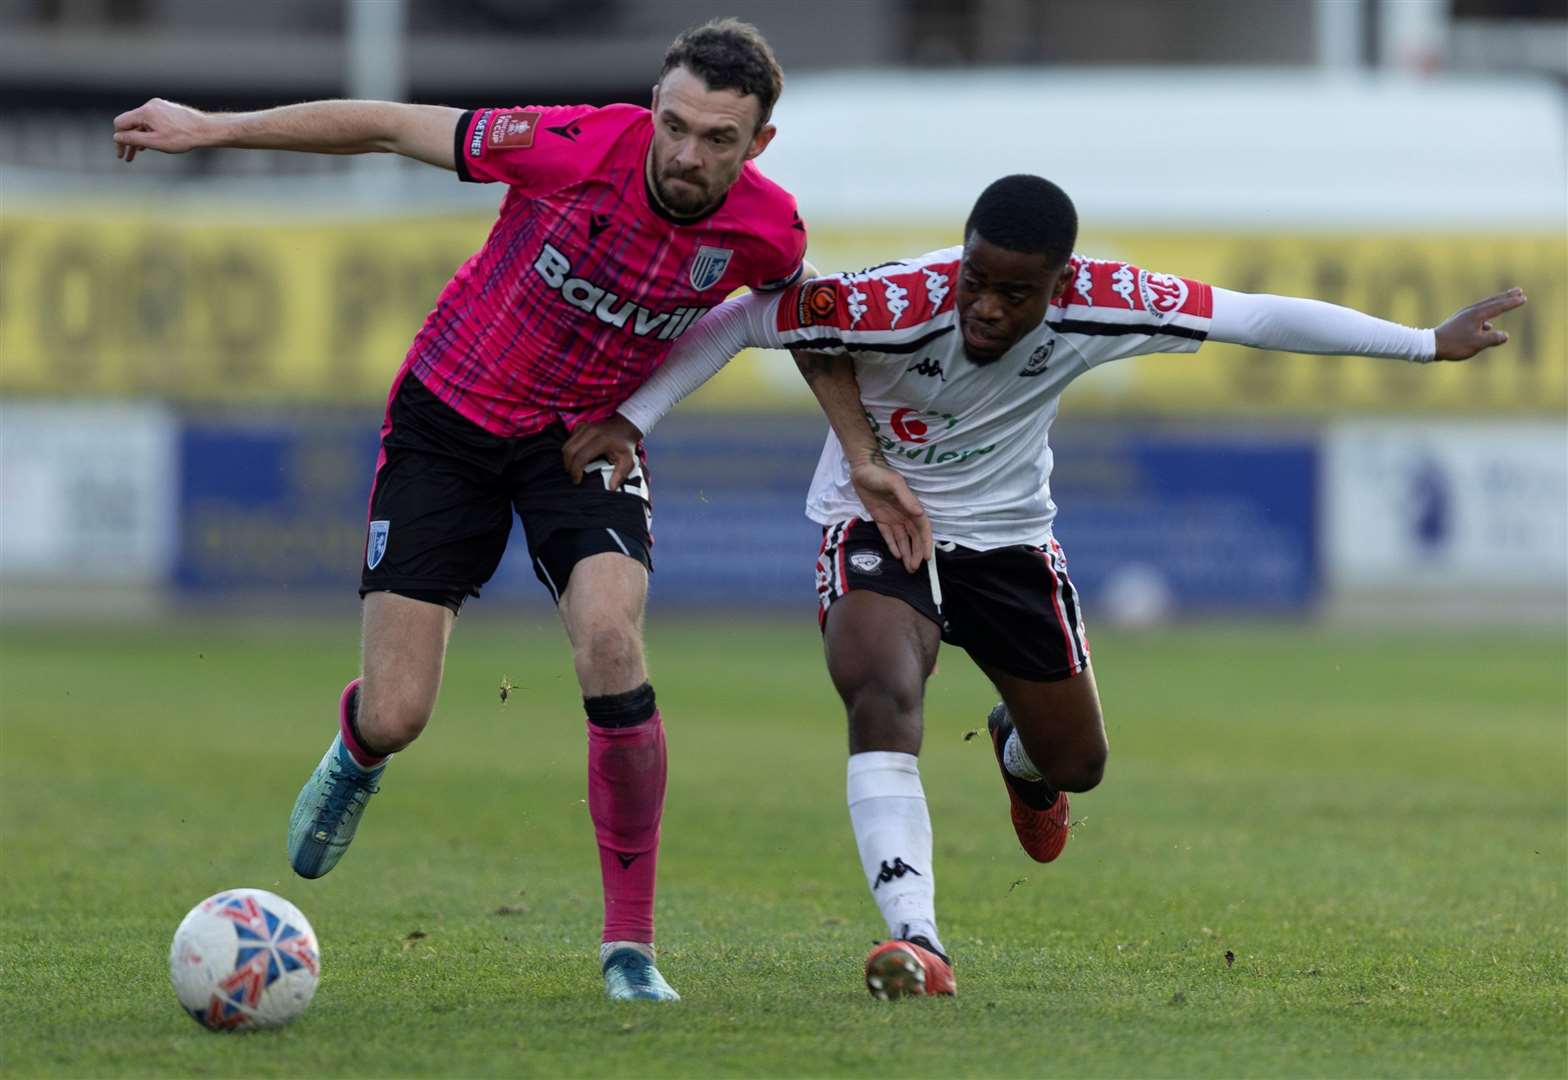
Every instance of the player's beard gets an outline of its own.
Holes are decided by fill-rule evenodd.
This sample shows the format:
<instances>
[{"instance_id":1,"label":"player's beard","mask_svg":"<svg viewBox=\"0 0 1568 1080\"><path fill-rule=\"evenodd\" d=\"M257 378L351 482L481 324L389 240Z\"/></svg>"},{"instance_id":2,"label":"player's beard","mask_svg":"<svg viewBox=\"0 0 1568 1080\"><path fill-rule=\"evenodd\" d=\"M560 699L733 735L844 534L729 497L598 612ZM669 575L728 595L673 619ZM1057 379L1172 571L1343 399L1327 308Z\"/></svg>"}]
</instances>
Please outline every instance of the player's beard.
<instances>
[{"instance_id":1,"label":"player's beard","mask_svg":"<svg viewBox=\"0 0 1568 1080\"><path fill-rule=\"evenodd\" d=\"M669 165L658 161L656 154L653 163L654 193L665 210L678 217L693 218L703 215L716 207L740 173L737 169L734 176L722 178L716 183L704 178L700 172L679 172ZM685 181L685 185L677 190L670 185L671 180Z\"/></svg>"}]
</instances>

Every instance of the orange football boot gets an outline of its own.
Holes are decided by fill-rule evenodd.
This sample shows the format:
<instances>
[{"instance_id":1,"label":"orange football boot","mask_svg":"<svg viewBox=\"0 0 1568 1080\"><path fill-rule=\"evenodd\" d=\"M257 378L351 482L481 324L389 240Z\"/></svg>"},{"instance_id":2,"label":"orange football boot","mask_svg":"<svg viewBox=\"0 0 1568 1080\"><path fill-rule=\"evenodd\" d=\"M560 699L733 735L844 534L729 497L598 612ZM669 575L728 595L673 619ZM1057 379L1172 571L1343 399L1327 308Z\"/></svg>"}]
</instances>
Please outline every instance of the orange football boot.
<instances>
[{"instance_id":1,"label":"orange football boot","mask_svg":"<svg viewBox=\"0 0 1568 1080\"><path fill-rule=\"evenodd\" d=\"M896 999L908 996L939 995L953 996L957 992L951 961L937 950L923 936L909 939L884 941L872 949L865 962L865 978L867 987L872 996L880 1000Z\"/></svg>"},{"instance_id":2,"label":"orange football boot","mask_svg":"<svg viewBox=\"0 0 1568 1080\"><path fill-rule=\"evenodd\" d=\"M1017 836L1025 852L1037 862L1046 863L1056 859L1064 848L1069 836L1069 800L1066 791L1057 792L1053 802L1040 806L1050 788L1041 781L1026 781L1009 774L1004 762L1004 748L1014 726L1004 704L999 703L988 715L988 727L998 764L1007 788L1011 805L1011 818Z\"/></svg>"}]
</instances>

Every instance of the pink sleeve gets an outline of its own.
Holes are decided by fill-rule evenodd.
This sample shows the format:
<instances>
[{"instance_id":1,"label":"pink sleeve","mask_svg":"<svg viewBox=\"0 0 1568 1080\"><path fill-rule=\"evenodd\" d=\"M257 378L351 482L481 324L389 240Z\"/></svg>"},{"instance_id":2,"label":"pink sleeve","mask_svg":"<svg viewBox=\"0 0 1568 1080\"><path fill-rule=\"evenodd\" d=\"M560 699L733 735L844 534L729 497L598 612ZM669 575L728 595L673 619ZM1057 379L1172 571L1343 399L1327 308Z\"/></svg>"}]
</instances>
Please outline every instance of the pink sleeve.
<instances>
[{"instance_id":1,"label":"pink sleeve","mask_svg":"<svg viewBox=\"0 0 1568 1080\"><path fill-rule=\"evenodd\" d=\"M491 108L465 112L457 124L455 153L456 171L462 180L472 182L503 182L531 193L554 191L596 166L605 148L620 132L622 125L597 122L605 111L588 106L533 106L507 109Z\"/></svg>"},{"instance_id":2,"label":"pink sleeve","mask_svg":"<svg viewBox=\"0 0 1568 1080\"><path fill-rule=\"evenodd\" d=\"M802 271L808 235L792 198L789 205L790 221L782 222L762 238L765 244L765 252L753 268L752 277L747 283L752 290L765 292L780 290L796 282Z\"/></svg>"}]
</instances>

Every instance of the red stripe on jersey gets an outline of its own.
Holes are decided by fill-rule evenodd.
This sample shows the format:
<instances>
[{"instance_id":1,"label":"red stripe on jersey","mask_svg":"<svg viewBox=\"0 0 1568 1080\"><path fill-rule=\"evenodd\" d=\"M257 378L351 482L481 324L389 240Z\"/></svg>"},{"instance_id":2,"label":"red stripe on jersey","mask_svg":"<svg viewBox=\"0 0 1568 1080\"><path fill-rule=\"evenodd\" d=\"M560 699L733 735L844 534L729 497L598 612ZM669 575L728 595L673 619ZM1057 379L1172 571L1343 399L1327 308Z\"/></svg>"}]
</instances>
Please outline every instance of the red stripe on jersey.
<instances>
[{"instance_id":1,"label":"red stripe on jersey","mask_svg":"<svg viewBox=\"0 0 1568 1080\"><path fill-rule=\"evenodd\" d=\"M932 320L954 307L959 261L921 265L908 269L819 278L801 282L785 290L778 307L777 330L785 332L820 326L844 331L879 332L904 330Z\"/></svg>"},{"instance_id":2,"label":"red stripe on jersey","mask_svg":"<svg viewBox=\"0 0 1568 1080\"><path fill-rule=\"evenodd\" d=\"M1125 262L1091 259L1075 255L1068 264L1069 287L1051 303L1060 308L1078 306L1125 312L1146 312L1162 322L1180 314L1207 319L1212 317L1212 288L1205 283L1164 273L1149 271Z\"/></svg>"}]
</instances>

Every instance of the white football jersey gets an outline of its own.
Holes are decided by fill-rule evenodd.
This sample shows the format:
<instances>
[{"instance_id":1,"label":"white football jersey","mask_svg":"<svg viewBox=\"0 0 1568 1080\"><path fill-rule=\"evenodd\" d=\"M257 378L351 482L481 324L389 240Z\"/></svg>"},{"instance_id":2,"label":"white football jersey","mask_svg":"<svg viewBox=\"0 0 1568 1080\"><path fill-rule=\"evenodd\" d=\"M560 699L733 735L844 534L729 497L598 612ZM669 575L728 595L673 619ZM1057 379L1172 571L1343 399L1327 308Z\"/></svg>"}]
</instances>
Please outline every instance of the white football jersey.
<instances>
[{"instance_id":1,"label":"white football jersey","mask_svg":"<svg viewBox=\"0 0 1568 1080\"><path fill-rule=\"evenodd\" d=\"M864 409L886 455L927 511L936 539L978 549L1047 542L1056 509L1050 495L1051 451L1048 438L1063 388L1077 376L1106 361L1140 354L1195 351L1208 334L1213 297L1209 285L1112 261L1072 257L1072 285L1049 306L1045 320L1001 358L982 367L965 357L955 300L962 248L954 247L855 273L812 279L785 290L769 307L764 346L852 354ZM848 466L836 436L829 434L806 501L808 517L825 525L866 514L850 482Z\"/></svg>"}]
</instances>

